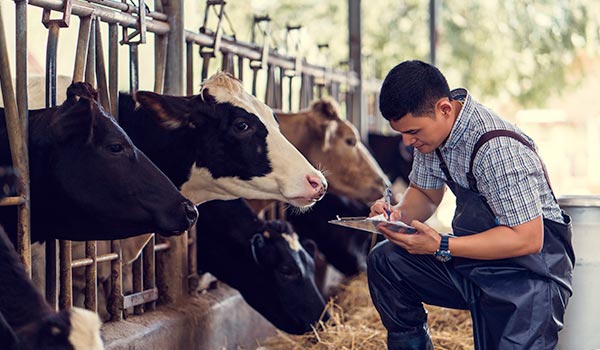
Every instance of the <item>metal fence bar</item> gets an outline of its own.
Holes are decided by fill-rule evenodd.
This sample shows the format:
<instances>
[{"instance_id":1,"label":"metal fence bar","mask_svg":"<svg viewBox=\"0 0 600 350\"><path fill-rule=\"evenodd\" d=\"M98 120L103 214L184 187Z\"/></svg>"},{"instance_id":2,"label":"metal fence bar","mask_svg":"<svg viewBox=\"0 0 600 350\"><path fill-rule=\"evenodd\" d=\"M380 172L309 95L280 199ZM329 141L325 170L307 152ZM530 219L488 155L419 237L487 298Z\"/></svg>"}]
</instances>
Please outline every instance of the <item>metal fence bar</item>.
<instances>
[{"instance_id":1,"label":"metal fence bar","mask_svg":"<svg viewBox=\"0 0 600 350\"><path fill-rule=\"evenodd\" d=\"M158 93L162 93L164 89L165 78L166 64L167 36L163 35L155 35L155 77L154 92Z\"/></svg>"},{"instance_id":2,"label":"metal fence bar","mask_svg":"<svg viewBox=\"0 0 600 350\"><path fill-rule=\"evenodd\" d=\"M86 309L98 312L98 307L97 302L98 298L97 291L97 263L96 259L97 249L97 241L88 241L85 243L86 247L86 256L92 260L91 264L86 265L85 270L85 300L84 304ZM73 265L71 262L71 267Z\"/></svg>"},{"instance_id":3,"label":"metal fence bar","mask_svg":"<svg viewBox=\"0 0 600 350\"><path fill-rule=\"evenodd\" d=\"M125 27L132 28L137 28L138 20L137 16L122 12L118 12L108 8L94 4L89 3L78 0L73 0L72 9L72 14L82 17L94 15L98 16L103 22L119 24ZM63 0L28 0L30 5L46 8L58 11L63 11ZM167 34L169 31L169 23L156 20L146 20L146 30L159 34Z\"/></svg>"},{"instance_id":4,"label":"metal fence bar","mask_svg":"<svg viewBox=\"0 0 600 350\"><path fill-rule=\"evenodd\" d=\"M93 86L96 86L96 78L95 74L96 66L96 43L95 45L96 37L96 28L97 20L92 16L91 25L88 46L86 62L85 73L85 81Z\"/></svg>"},{"instance_id":5,"label":"metal fence bar","mask_svg":"<svg viewBox=\"0 0 600 350\"><path fill-rule=\"evenodd\" d=\"M186 96L190 96L194 94L194 66L193 62L194 58L194 44L188 41L186 44Z\"/></svg>"},{"instance_id":6,"label":"metal fence bar","mask_svg":"<svg viewBox=\"0 0 600 350\"><path fill-rule=\"evenodd\" d=\"M107 83L107 77L104 58L104 51L103 47L101 33L100 22L97 18L95 21L95 36L96 64L96 80L98 88L100 101L102 105L106 111L111 111L111 104L112 102L109 95L109 91Z\"/></svg>"},{"instance_id":7,"label":"metal fence bar","mask_svg":"<svg viewBox=\"0 0 600 350\"><path fill-rule=\"evenodd\" d=\"M118 25L113 23L112 23L108 25L109 27L109 40L108 45L109 67L109 80L108 84L111 103L111 113L116 120L118 120L118 49Z\"/></svg>"},{"instance_id":8,"label":"metal fence bar","mask_svg":"<svg viewBox=\"0 0 600 350\"><path fill-rule=\"evenodd\" d=\"M72 253L72 248L71 241L60 240L60 282L59 305L60 309L69 309L73 307L72 288L72 271L71 267Z\"/></svg>"},{"instance_id":9,"label":"metal fence bar","mask_svg":"<svg viewBox=\"0 0 600 350\"><path fill-rule=\"evenodd\" d=\"M156 289L155 261L155 238L153 234L152 236L144 248L142 253L143 267L143 290L152 290ZM156 298L144 304L144 311L149 311L154 310L156 305Z\"/></svg>"},{"instance_id":10,"label":"metal fence bar","mask_svg":"<svg viewBox=\"0 0 600 350\"><path fill-rule=\"evenodd\" d=\"M77 44L73 76L73 82L80 82L84 80L84 73L86 69L87 52L89 47L90 36L91 26L92 21L90 16L85 17L80 17L80 23Z\"/></svg>"},{"instance_id":11,"label":"metal fence bar","mask_svg":"<svg viewBox=\"0 0 600 350\"><path fill-rule=\"evenodd\" d=\"M107 307L111 317L111 321L121 321L123 318L123 304L122 281L122 270L121 247L120 240L111 241L111 251L117 255L116 259L111 261L111 290Z\"/></svg>"},{"instance_id":12,"label":"metal fence bar","mask_svg":"<svg viewBox=\"0 0 600 350\"><path fill-rule=\"evenodd\" d=\"M132 264L132 279L133 293L136 294L143 292L143 275L142 277L143 272L142 265L143 255L140 255ZM134 314L139 315L143 313L143 309L141 303L136 303L138 304L133 304L134 308ZM129 300L129 298L125 297L126 300ZM127 306L128 302L125 301L125 303ZM125 305L124 308L127 308Z\"/></svg>"}]
</instances>

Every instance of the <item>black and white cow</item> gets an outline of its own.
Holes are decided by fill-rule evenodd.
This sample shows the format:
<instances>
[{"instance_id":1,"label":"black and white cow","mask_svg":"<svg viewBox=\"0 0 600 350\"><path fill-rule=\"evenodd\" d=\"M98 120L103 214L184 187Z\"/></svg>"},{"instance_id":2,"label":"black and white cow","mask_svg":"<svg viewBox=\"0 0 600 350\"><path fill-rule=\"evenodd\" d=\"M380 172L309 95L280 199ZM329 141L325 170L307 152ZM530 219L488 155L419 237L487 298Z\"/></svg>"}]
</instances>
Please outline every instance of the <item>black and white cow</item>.
<instances>
[{"instance_id":1,"label":"black and white cow","mask_svg":"<svg viewBox=\"0 0 600 350\"><path fill-rule=\"evenodd\" d=\"M199 221L203 224L197 228L197 246L198 268L210 273L239 291L246 301L276 327L288 333L301 334L311 330L311 326L319 320L324 311L325 303L315 284L314 277L314 262L312 257L315 247L313 242L303 242L303 247L287 221L266 221L258 218L242 199L228 201L211 201L198 206ZM325 313L324 320L329 317Z\"/></svg>"},{"instance_id":2,"label":"black and white cow","mask_svg":"<svg viewBox=\"0 0 600 350\"><path fill-rule=\"evenodd\" d=\"M366 270L366 260L371 242L372 235L367 232L330 224L327 221L336 219L337 214L341 217L368 216L370 207L359 201L328 193L307 213L298 213L293 210L287 210L286 219L291 223L298 234L304 239L310 239L315 241L319 250L330 264L346 276L353 276ZM376 239L381 239L382 235L378 235Z\"/></svg>"},{"instance_id":3,"label":"black and white cow","mask_svg":"<svg viewBox=\"0 0 600 350\"><path fill-rule=\"evenodd\" d=\"M111 116L106 113L96 100L97 93L87 83L75 83L68 88L66 101L60 106L48 109L29 111L29 146L32 220L31 225L32 241L42 241L48 238L77 240L118 239L149 232L158 232L167 236L177 234L186 230L196 221L196 210L190 201L184 198L169 180L132 142ZM0 109L0 166L11 165L4 111ZM14 207L0 207L0 220L10 234L14 237L16 219Z\"/></svg>"},{"instance_id":4,"label":"black and white cow","mask_svg":"<svg viewBox=\"0 0 600 350\"><path fill-rule=\"evenodd\" d=\"M412 169L413 155L413 147L405 145L402 141L402 135L384 135L373 133L369 133L368 138L368 144L372 154L387 175L392 183L399 178L403 180L405 184L409 183L408 177Z\"/></svg>"},{"instance_id":5,"label":"black and white cow","mask_svg":"<svg viewBox=\"0 0 600 350\"><path fill-rule=\"evenodd\" d=\"M134 142L177 186L181 186L182 193L197 204L216 199L252 198L281 200L297 207L306 208L312 205L324 195L327 187L327 181L280 132L278 123L272 109L244 90L240 81L225 73L217 73L203 83L200 95L185 97L161 95L152 92L138 91L134 98L122 93L119 99L119 122Z\"/></svg>"},{"instance_id":6,"label":"black and white cow","mask_svg":"<svg viewBox=\"0 0 600 350\"><path fill-rule=\"evenodd\" d=\"M100 333L101 322L96 314L88 310L76 308L55 312L35 288L29 278L4 230L0 226L0 348L7 350L100 350L104 348Z\"/></svg>"}]
</instances>

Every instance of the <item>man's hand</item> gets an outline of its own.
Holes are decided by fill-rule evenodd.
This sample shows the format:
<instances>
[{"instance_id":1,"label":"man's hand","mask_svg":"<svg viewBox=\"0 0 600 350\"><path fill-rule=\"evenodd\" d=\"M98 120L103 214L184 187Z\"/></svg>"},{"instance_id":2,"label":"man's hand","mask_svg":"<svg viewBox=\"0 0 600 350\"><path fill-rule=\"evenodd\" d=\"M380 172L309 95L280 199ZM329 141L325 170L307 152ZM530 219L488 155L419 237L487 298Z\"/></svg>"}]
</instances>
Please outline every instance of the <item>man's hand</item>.
<instances>
[{"instance_id":1,"label":"man's hand","mask_svg":"<svg viewBox=\"0 0 600 350\"><path fill-rule=\"evenodd\" d=\"M440 245L441 238L437 231L427 225L416 220L412 220L411 226L415 227L418 232L413 234L396 233L380 225L378 226L378 230L391 242L401 247L412 254L432 254L437 251ZM370 209L373 214L373 209L374 205Z\"/></svg>"},{"instance_id":2,"label":"man's hand","mask_svg":"<svg viewBox=\"0 0 600 350\"><path fill-rule=\"evenodd\" d=\"M387 205L384 199L379 199L371 206L370 211L369 218L377 215L384 214L385 218L391 221L401 221L402 216L400 210L395 206L390 207L390 216L388 219L386 208Z\"/></svg>"}]
</instances>

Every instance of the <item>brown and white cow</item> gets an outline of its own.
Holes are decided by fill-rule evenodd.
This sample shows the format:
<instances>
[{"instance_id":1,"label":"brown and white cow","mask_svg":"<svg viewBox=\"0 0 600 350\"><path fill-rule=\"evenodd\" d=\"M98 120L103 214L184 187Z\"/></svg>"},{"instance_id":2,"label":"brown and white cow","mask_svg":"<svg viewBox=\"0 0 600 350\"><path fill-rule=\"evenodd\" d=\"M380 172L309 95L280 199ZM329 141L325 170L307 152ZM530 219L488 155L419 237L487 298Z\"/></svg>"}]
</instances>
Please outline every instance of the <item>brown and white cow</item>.
<instances>
[{"instance_id":1,"label":"brown and white cow","mask_svg":"<svg viewBox=\"0 0 600 350\"><path fill-rule=\"evenodd\" d=\"M324 171L328 180L330 192L365 202L372 202L382 197L385 186L389 184L389 180L375 160L361 141L357 130L349 121L342 119L339 104L330 98L323 98L316 101L307 109L294 113L277 112L281 131L290 142L315 166Z\"/></svg>"}]
</instances>

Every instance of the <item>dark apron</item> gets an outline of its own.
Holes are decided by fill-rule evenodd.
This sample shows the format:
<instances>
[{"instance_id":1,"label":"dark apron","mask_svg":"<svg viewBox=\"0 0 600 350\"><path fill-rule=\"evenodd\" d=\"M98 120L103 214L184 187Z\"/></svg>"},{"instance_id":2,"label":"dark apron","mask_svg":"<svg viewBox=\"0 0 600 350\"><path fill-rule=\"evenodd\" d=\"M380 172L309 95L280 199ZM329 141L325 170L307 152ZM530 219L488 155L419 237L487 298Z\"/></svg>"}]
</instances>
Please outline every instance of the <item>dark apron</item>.
<instances>
[{"instance_id":1,"label":"dark apron","mask_svg":"<svg viewBox=\"0 0 600 350\"><path fill-rule=\"evenodd\" d=\"M457 309L470 310L473 321L475 350L542 350L555 349L567 302L572 293L571 282L571 272L575 260L571 243L570 217L563 213L564 224L544 219L544 241L541 253L507 259L489 260L479 260L456 257L444 264L430 255L411 254L402 248L388 241L381 242L369 254L367 270L370 293L374 304L388 333L388 349L397 350L414 349L423 350L429 347L412 343L424 344L427 334L422 330L428 318L422 303ZM455 215L452 224L455 236L464 236L481 232L497 226L498 222L484 197L477 191L476 182L472 173L472 164L468 175L470 188L463 188L454 182L442 157L438 154L448 185L457 198ZM492 137L503 136L513 137L530 147L524 139L517 134L500 130L482 137L474 149L472 159L481 145Z\"/></svg>"},{"instance_id":2,"label":"dark apron","mask_svg":"<svg viewBox=\"0 0 600 350\"><path fill-rule=\"evenodd\" d=\"M476 349L552 349L556 347L557 333L562 327L563 317L568 298L572 295L571 279L575 258L571 242L571 231L570 218L563 212L564 224L544 219L544 237L543 248L541 253L512 258L493 260L480 260L454 257L454 269L479 288L474 290L477 303L470 306L473 320ZM476 182L472 171L474 158L482 144L495 137L504 136L514 138L535 151L527 141L516 133L504 130L496 130L483 135L475 146L471 158L470 170L467 176L470 188L463 188L454 182L440 152L436 150L443 171L447 178L446 183L456 197L456 210L452 223L453 233L457 236L464 236L488 230L498 225L497 220L484 197L478 192ZM548 182L547 170L543 169Z\"/></svg>"}]
</instances>

